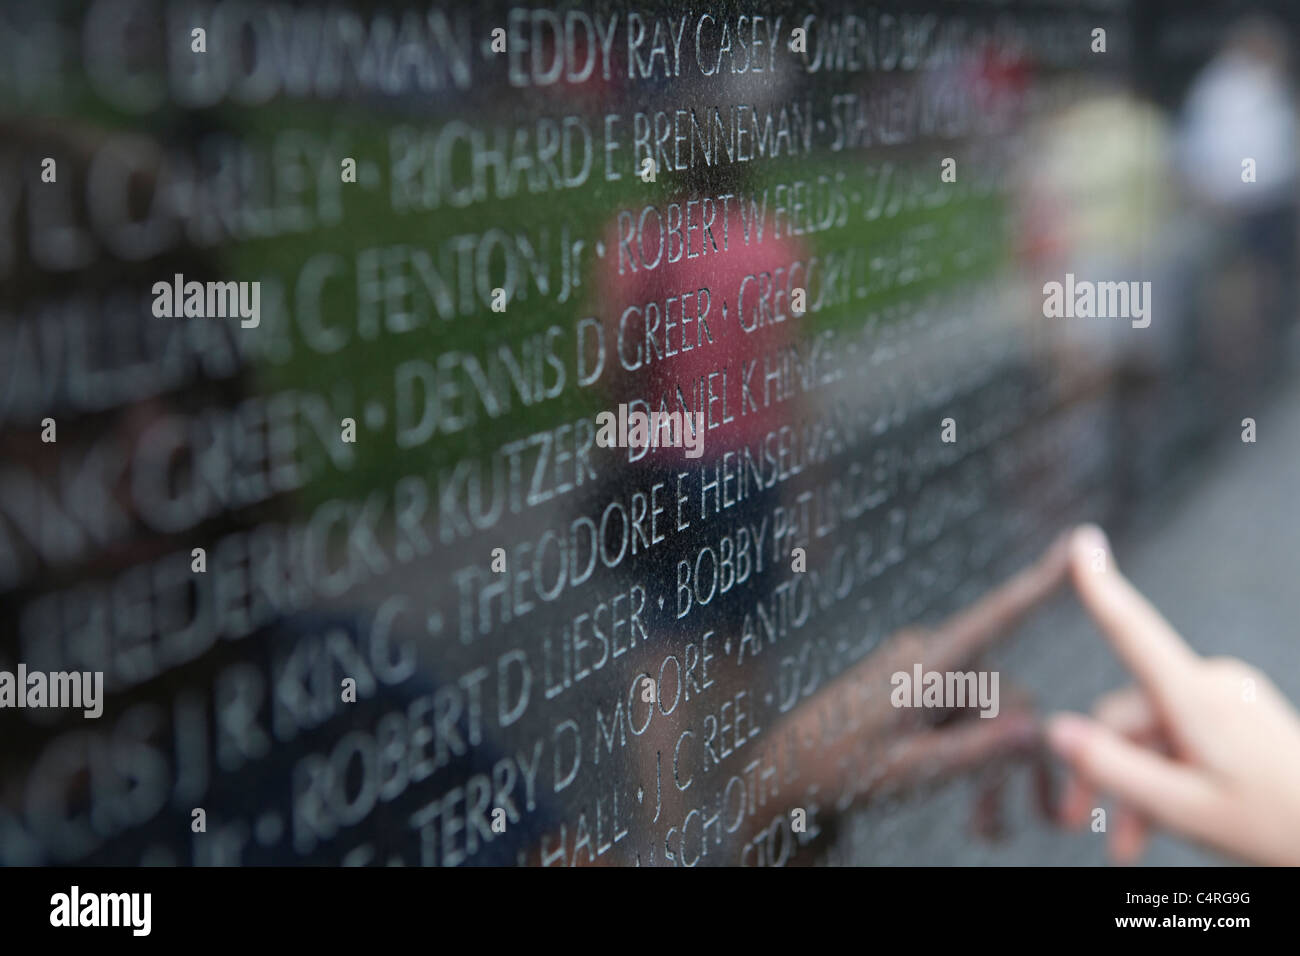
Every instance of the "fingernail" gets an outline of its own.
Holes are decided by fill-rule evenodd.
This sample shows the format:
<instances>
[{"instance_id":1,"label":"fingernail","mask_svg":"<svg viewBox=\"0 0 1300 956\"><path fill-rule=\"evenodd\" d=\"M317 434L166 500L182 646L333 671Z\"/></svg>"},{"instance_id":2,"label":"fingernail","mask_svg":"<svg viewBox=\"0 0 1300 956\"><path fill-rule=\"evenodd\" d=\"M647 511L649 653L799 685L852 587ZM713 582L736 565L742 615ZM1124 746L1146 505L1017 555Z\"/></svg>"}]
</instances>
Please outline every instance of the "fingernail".
<instances>
[{"instance_id":1,"label":"fingernail","mask_svg":"<svg viewBox=\"0 0 1300 956\"><path fill-rule=\"evenodd\" d=\"M1082 556L1091 557L1097 549L1109 554L1110 548L1108 540L1101 528L1093 524L1086 524L1078 527L1075 532L1074 541L1074 547Z\"/></svg>"},{"instance_id":2,"label":"fingernail","mask_svg":"<svg viewBox=\"0 0 1300 956\"><path fill-rule=\"evenodd\" d=\"M1074 714L1062 713L1050 717L1047 726L1047 735L1050 746L1062 756L1068 758L1076 754L1089 733L1089 726L1085 718Z\"/></svg>"}]
</instances>

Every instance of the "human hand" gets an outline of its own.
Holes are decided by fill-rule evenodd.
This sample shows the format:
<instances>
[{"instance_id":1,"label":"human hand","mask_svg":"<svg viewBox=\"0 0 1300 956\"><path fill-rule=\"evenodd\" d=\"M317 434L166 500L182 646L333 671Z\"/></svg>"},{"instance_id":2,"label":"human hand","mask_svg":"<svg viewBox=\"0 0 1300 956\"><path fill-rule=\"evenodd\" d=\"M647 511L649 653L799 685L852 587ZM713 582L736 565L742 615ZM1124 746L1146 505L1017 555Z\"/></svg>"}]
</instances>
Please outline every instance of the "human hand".
<instances>
[{"instance_id":1,"label":"human hand","mask_svg":"<svg viewBox=\"0 0 1300 956\"><path fill-rule=\"evenodd\" d=\"M1300 865L1300 716L1264 673L1239 660L1226 657L1200 658L1117 569L1102 531L1090 525L1077 529L1070 539L1070 577L1084 605L1136 679L1138 685L1101 697L1090 718L1073 714L1055 714L1047 726L1050 745L1073 771L1061 809L1062 823L1077 826L1087 821L1098 789L1118 798L1109 832L1112 855L1121 863L1140 856L1152 823L1247 861L1262 864Z\"/></svg>"}]
</instances>

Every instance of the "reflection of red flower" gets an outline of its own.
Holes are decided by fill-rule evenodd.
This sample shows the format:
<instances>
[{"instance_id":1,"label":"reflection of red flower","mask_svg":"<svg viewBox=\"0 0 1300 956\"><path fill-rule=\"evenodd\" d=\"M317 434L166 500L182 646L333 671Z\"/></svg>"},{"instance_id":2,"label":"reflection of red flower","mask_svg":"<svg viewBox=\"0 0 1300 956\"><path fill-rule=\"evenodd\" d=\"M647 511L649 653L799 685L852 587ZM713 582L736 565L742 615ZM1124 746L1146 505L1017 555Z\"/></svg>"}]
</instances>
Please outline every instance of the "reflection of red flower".
<instances>
[{"instance_id":1,"label":"reflection of red flower","mask_svg":"<svg viewBox=\"0 0 1300 956\"><path fill-rule=\"evenodd\" d=\"M1030 71L1029 64L1023 56L999 54L992 46L987 46L981 53L977 67L979 75L985 87L995 94L1008 95L1019 95L1026 91L1029 83Z\"/></svg>"},{"instance_id":2,"label":"reflection of red flower","mask_svg":"<svg viewBox=\"0 0 1300 956\"><path fill-rule=\"evenodd\" d=\"M1047 196L1031 194L1019 225L1018 252L1023 261L1034 267L1053 269L1068 247L1066 217L1062 204L1050 201Z\"/></svg>"},{"instance_id":3,"label":"reflection of red flower","mask_svg":"<svg viewBox=\"0 0 1300 956\"><path fill-rule=\"evenodd\" d=\"M703 456L708 460L746 444L756 448L768 432L795 422L798 397L784 398L783 385L765 378L783 368L781 384L795 380L789 391L797 395L797 368L786 363L785 348L808 338L799 329L806 317L792 313L790 289L803 286L808 307L807 253L795 237L773 238L770 206L763 239L746 242L737 202L731 199L724 247L723 204L717 202L710 243L702 232L703 208L692 199L690 245L675 262L668 262L669 244L666 231L663 260L655 269L645 269L637 256L636 240L631 243L637 268L632 270L627 253L621 253L618 218L606 229L596 285L606 337L607 363L604 386L612 407L642 397L656 412L667 397L666 411L681 411L678 388L690 411L702 410L714 426L706 431ZM654 262L660 238L653 213L646 219L645 246L648 260ZM814 271L811 282L814 295L821 279ZM633 209L633 222L639 221L641 209ZM667 202L657 208L666 219ZM723 423L724 369L726 419ZM705 315L702 323L695 318L697 310ZM710 375L714 400L710 409Z\"/></svg>"},{"instance_id":4,"label":"reflection of red flower","mask_svg":"<svg viewBox=\"0 0 1300 956\"><path fill-rule=\"evenodd\" d=\"M969 66L977 106L983 110L1001 110L1021 102L1029 87L1031 76L1031 64L1020 54L999 53L993 45L986 45Z\"/></svg>"}]
</instances>

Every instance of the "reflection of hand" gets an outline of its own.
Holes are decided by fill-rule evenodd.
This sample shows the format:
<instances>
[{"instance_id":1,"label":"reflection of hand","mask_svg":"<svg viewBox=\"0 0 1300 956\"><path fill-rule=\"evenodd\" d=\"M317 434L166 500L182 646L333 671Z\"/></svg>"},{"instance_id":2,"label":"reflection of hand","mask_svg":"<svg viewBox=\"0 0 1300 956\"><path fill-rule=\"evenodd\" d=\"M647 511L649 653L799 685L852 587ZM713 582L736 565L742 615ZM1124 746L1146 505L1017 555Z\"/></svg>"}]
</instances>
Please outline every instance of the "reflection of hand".
<instances>
[{"instance_id":1,"label":"reflection of hand","mask_svg":"<svg viewBox=\"0 0 1300 956\"><path fill-rule=\"evenodd\" d=\"M1087 526L1076 531L1070 542L1070 574L1084 604L1139 684L1099 699L1091 719L1071 714L1056 715L1049 724L1049 741L1074 772L1061 813L1064 822L1077 826L1089 818L1095 788L1113 793L1119 800L1109 832L1113 856L1122 861L1135 858L1141 851L1151 822L1255 863L1300 865L1300 717L1263 673L1234 658L1200 658L1107 559L1093 571L1096 550L1110 550L1100 530Z\"/></svg>"},{"instance_id":2,"label":"reflection of hand","mask_svg":"<svg viewBox=\"0 0 1300 956\"><path fill-rule=\"evenodd\" d=\"M844 810L849 804L936 783L972 771L1003 768L1009 759L1030 760L1037 765L1039 808L1047 809L1049 796L1040 725L1024 696L1004 685L999 715L990 719L954 711L940 726L934 726L934 712L895 708L890 701L890 676L897 671L910 672L918 662L924 670L941 672L971 669L986 650L1013 630L1064 583L1068 565L1067 540L1063 537L1037 562L928 632L905 630L787 716L772 738L790 735L807 742L801 764L806 783L815 783L821 792L840 791L837 809ZM977 821L984 830L993 830L1001 779L996 777L977 805ZM841 727L842 733L828 740L826 727ZM853 778L845 785L846 769Z\"/></svg>"}]
</instances>

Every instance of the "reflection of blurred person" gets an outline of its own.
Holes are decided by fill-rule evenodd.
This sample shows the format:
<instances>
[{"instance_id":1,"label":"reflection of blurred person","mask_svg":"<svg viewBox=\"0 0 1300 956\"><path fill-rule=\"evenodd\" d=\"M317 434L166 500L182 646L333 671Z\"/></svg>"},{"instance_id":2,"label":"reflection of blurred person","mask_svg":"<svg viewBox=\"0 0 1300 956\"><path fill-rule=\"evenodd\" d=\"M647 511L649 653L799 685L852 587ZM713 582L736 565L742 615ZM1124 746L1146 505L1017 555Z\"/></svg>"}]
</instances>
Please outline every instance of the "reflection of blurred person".
<instances>
[{"instance_id":1,"label":"reflection of blurred person","mask_svg":"<svg viewBox=\"0 0 1300 956\"><path fill-rule=\"evenodd\" d=\"M1193 284L1183 281L1204 263L1188 255L1192 233L1178 216L1170 181L1172 142L1168 123L1156 108L1125 92L1093 96L1035 123L1021 167L1019 258L1028 283L1027 324L1034 341L1042 343L1046 378L1055 392L1096 421L1096 431L1108 433L1102 445L1113 452L1105 483L1116 507L1123 508L1160 480L1180 439L1190 403L1170 388L1185 364ZM1086 281L1151 281L1151 294L1146 303L1148 326L1135 328L1127 318L1047 318L1043 312L1044 285L1063 282L1069 274ZM1071 455L1058 462L1068 484L1083 487L1093 480L1086 458Z\"/></svg>"},{"instance_id":2,"label":"reflection of blurred person","mask_svg":"<svg viewBox=\"0 0 1300 956\"><path fill-rule=\"evenodd\" d=\"M1095 551L1109 551L1105 537L1095 527L1076 530L1071 542L1071 578L1085 605L1139 684L1101 698L1091 719L1069 714L1057 715L1049 725L1049 740L1075 773L1062 808L1063 821L1077 825L1089 819L1094 789L1112 792L1121 802L1110 830L1112 852L1123 861L1141 853L1150 824L1159 824L1240 858L1263 864L1300 864L1300 718L1266 676L1232 657L1201 659L1108 560L1100 571L1092 570Z\"/></svg>"},{"instance_id":3,"label":"reflection of blurred person","mask_svg":"<svg viewBox=\"0 0 1300 956\"><path fill-rule=\"evenodd\" d=\"M798 421L792 390L765 385L764 373L782 366L783 351L798 342L802 353L809 336L803 333L804 320L790 301L792 287L816 294L821 276L809 277L807 251L789 232L789 218L776 219L773 189L758 209L766 211L760 240L759 226L747 227L743 219L750 207L748 190L739 190L724 202L692 194L676 194L671 200L682 219L679 229L669 230L674 218L664 201L651 210L637 203L605 231L607 253L600 270L601 305L612 360L619 366L607 390L611 403L641 398L657 411L665 400L667 411L704 412L708 428L701 462L716 462L724 452L759 445L770 430ZM674 465L689 464L681 452L649 451L641 462L667 457ZM725 414L721 373L726 370ZM786 215L794 197L785 198Z\"/></svg>"},{"instance_id":4,"label":"reflection of blurred person","mask_svg":"<svg viewBox=\"0 0 1300 956\"><path fill-rule=\"evenodd\" d=\"M605 395L611 412L636 400L641 410L684 412L681 428L688 433L702 414L705 429L690 458L683 447L611 450L621 463L611 481L621 485L634 481L644 490L662 482L670 500L677 497L679 474L691 473L680 487L690 500L681 510L694 529L710 517L720 518L719 535L744 524L773 528L773 509L789 503L789 482L775 482L775 466L786 467L791 450L798 460L801 430L809 419L793 354L811 367L810 339L804 327L823 279L814 270L810 278L807 247L790 233L792 197L782 186L766 188L732 172L726 189L721 177L702 176L693 189L674 190L668 201L633 203L604 228L605 255L598 272L599 305L613 368L606 374ZM765 594L790 559L775 561L770 530L762 544L768 555L744 582L710 604L710 620L719 634L739 633L745 606ZM628 576L648 575L653 594L678 594L675 563L654 562L648 555L627 565ZM746 450L769 484L762 488L743 462ZM760 193L761 235L750 208L751 192ZM796 286L807 296L802 315L790 299ZM668 211L670 201L680 213L680 233L668 232L676 217ZM670 436L666 430L651 437L661 441Z\"/></svg>"},{"instance_id":5,"label":"reflection of blurred person","mask_svg":"<svg viewBox=\"0 0 1300 956\"><path fill-rule=\"evenodd\" d=\"M1030 138L1033 146L1023 157L1019 253L1037 300L1030 321L1043 328L1048 343L1060 354L1059 373L1067 381L1107 373L1114 364L1154 364L1169 349L1183 311L1176 299L1177 283L1164 281L1172 251L1180 246L1170 217L1174 199L1167 184L1170 156L1168 124L1155 108L1127 94L1109 94L1086 99L1039 122ZM1046 281L1062 281L1068 272L1083 280L1106 281L1151 280L1157 305L1150 327L1134 329L1129 322L1100 319L1072 319L1043 325L1040 290Z\"/></svg>"},{"instance_id":6,"label":"reflection of blurred person","mask_svg":"<svg viewBox=\"0 0 1300 956\"><path fill-rule=\"evenodd\" d=\"M1220 286L1215 308L1229 321L1218 323L1214 352L1249 359L1281 358L1273 337L1292 327L1294 320L1293 273L1296 254L1296 106L1286 75L1287 51L1281 30L1263 20L1251 20L1240 25L1194 84L1186 102L1181 158L1190 189L1209 211L1222 220L1221 229L1241 261Z\"/></svg>"}]
</instances>

